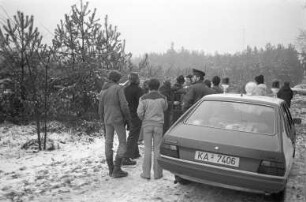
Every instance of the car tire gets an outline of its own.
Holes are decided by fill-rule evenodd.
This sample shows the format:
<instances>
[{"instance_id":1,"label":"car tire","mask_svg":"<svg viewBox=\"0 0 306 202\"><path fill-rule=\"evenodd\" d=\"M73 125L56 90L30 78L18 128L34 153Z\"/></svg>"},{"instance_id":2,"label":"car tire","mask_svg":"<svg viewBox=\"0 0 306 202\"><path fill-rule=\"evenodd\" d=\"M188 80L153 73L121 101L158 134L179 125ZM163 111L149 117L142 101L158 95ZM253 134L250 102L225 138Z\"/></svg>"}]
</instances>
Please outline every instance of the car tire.
<instances>
[{"instance_id":1,"label":"car tire","mask_svg":"<svg viewBox=\"0 0 306 202\"><path fill-rule=\"evenodd\" d=\"M191 183L191 181L184 179L176 175L173 177L175 178L174 182L175 184L178 183L182 185L186 185Z\"/></svg>"},{"instance_id":2,"label":"car tire","mask_svg":"<svg viewBox=\"0 0 306 202\"><path fill-rule=\"evenodd\" d=\"M284 202L286 198L286 188L283 189L283 190L277 193L275 193L271 194L272 199L276 202Z\"/></svg>"}]
</instances>

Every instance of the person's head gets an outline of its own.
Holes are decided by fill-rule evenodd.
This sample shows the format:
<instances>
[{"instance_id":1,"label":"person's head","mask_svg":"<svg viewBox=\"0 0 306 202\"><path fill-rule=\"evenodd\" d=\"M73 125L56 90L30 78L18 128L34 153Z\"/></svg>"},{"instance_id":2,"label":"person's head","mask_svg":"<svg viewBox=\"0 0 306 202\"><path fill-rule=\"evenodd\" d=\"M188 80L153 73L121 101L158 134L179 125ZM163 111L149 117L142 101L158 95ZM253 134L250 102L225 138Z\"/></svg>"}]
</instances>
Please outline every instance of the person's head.
<instances>
[{"instance_id":1,"label":"person's head","mask_svg":"<svg viewBox=\"0 0 306 202\"><path fill-rule=\"evenodd\" d=\"M203 71L195 69L193 69L193 82L199 81L203 81L204 79L205 73Z\"/></svg>"},{"instance_id":2,"label":"person's head","mask_svg":"<svg viewBox=\"0 0 306 202\"><path fill-rule=\"evenodd\" d=\"M133 72L128 75L128 77L131 85L132 84L139 84L140 81L139 78L138 74L134 72Z\"/></svg>"},{"instance_id":3,"label":"person's head","mask_svg":"<svg viewBox=\"0 0 306 202\"><path fill-rule=\"evenodd\" d=\"M149 80L145 80L142 85L143 90L144 89L148 89L149 87L148 86Z\"/></svg>"},{"instance_id":4,"label":"person's head","mask_svg":"<svg viewBox=\"0 0 306 202\"><path fill-rule=\"evenodd\" d=\"M261 84L265 83L264 82L264 76L263 75L259 75L255 77L255 80L258 85Z\"/></svg>"},{"instance_id":5,"label":"person's head","mask_svg":"<svg viewBox=\"0 0 306 202\"><path fill-rule=\"evenodd\" d=\"M176 80L178 84L184 84L185 80L184 76L183 75L179 75L181 76L178 76Z\"/></svg>"},{"instance_id":6,"label":"person's head","mask_svg":"<svg viewBox=\"0 0 306 202\"><path fill-rule=\"evenodd\" d=\"M171 83L170 79L165 79L162 84L163 84L163 86L170 88L171 88Z\"/></svg>"},{"instance_id":7,"label":"person's head","mask_svg":"<svg viewBox=\"0 0 306 202\"><path fill-rule=\"evenodd\" d=\"M151 79L150 79L148 84L149 88L150 91L154 90L158 90L160 86L160 83L158 79L153 78Z\"/></svg>"},{"instance_id":8,"label":"person's head","mask_svg":"<svg viewBox=\"0 0 306 202\"><path fill-rule=\"evenodd\" d=\"M192 83L192 79L193 75L190 74L186 76L185 81L185 85L187 85L187 86L191 84Z\"/></svg>"},{"instance_id":9,"label":"person's head","mask_svg":"<svg viewBox=\"0 0 306 202\"><path fill-rule=\"evenodd\" d=\"M286 81L284 82L284 86L289 87L290 87L290 82Z\"/></svg>"},{"instance_id":10,"label":"person's head","mask_svg":"<svg viewBox=\"0 0 306 202\"><path fill-rule=\"evenodd\" d=\"M116 83L118 83L121 78L121 73L120 72L116 70L112 70L108 75L108 79Z\"/></svg>"},{"instance_id":11,"label":"person's head","mask_svg":"<svg viewBox=\"0 0 306 202\"><path fill-rule=\"evenodd\" d=\"M209 79L205 79L207 80L204 80L204 84L205 83L207 87L211 88L211 81Z\"/></svg>"},{"instance_id":12,"label":"person's head","mask_svg":"<svg viewBox=\"0 0 306 202\"><path fill-rule=\"evenodd\" d=\"M222 77L222 85L229 85L229 78L228 77L224 77L223 79Z\"/></svg>"},{"instance_id":13,"label":"person's head","mask_svg":"<svg viewBox=\"0 0 306 202\"><path fill-rule=\"evenodd\" d=\"M214 86L218 86L220 84L220 80L221 81L219 76L215 76L212 78L212 82Z\"/></svg>"},{"instance_id":14,"label":"person's head","mask_svg":"<svg viewBox=\"0 0 306 202\"><path fill-rule=\"evenodd\" d=\"M279 81L278 80L274 80L272 83L272 88L279 88L280 86L279 85Z\"/></svg>"},{"instance_id":15,"label":"person's head","mask_svg":"<svg viewBox=\"0 0 306 202\"><path fill-rule=\"evenodd\" d=\"M245 90L247 95L254 95L256 90L257 84L256 83L251 81L252 82L248 82L245 86Z\"/></svg>"}]
</instances>

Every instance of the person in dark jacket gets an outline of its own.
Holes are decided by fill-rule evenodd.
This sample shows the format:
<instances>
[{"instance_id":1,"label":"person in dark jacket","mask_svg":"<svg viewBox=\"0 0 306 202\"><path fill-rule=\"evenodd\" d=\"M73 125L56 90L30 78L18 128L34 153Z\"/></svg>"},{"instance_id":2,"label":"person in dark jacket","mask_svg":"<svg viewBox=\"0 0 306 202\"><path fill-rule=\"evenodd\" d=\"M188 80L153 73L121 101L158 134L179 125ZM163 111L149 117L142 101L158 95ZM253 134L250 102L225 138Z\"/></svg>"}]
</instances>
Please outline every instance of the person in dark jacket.
<instances>
[{"instance_id":1,"label":"person in dark jacket","mask_svg":"<svg viewBox=\"0 0 306 202\"><path fill-rule=\"evenodd\" d=\"M149 88L148 86L149 80L145 80L143 83L141 89L142 87L142 93L143 95L148 93L149 92ZM141 144L143 143L143 129L141 128L140 134L139 136L138 143Z\"/></svg>"},{"instance_id":2,"label":"person in dark jacket","mask_svg":"<svg viewBox=\"0 0 306 202\"><path fill-rule=\"evenodd\" d=\"M125 122L131 123L131 118L129 108L124 94L123 87L118 84L121 77L120 72L114 70L110 72L108 76L109 82L105 83L102 89L99 105L99 113L102 123L102 127L105 128L105 152L106 160L109 170L109 175L115 178L125 177L129 174L121 169L122 159L126 151L126 135ZM115 162L113 162L113 144L114 134L115 130L118 137L119 143L117 151L117 154L115 158Z\"/></svg>"},{"instance_id":3,"label":"person in dark jacket","mask_svg":"<svg viewBox=\"0 0 306 202\"><path fill-rule=\"evenodd\" d=\"M223 89L219 86L221 80L219 76L214 76L212 79L213 86L212 89L213 89L217 92L215 93L223 93Z\"/></svg>"},{"instance_id":4,"label":"person in dark jacket","mask_svg":"<svg viewBox=\"0 0 306 202\"><path fill-rule=\"evenodd\" d=\"M211 88L211 81L209 79L205 79L204 82L207 86L207 87Z\"/></svg>"},{"instance_id":5,"label":"person in dark jacket","mask_svg":"<svg viewBox=\"0 0 306 202\"><path fill-rule=\"evenodd\" d=\"M284 84L280 89L277 94L277 97L281 99L285 100L289 108L291 105L291 100L293 97L293 92L290 87L290 83L288 82L284 82Z\"/></svg>"},{"instance_id":6,"label":"person in dark jacket","mask_svg":"<svg viewBox=\"0 0 306 202\"><path fill-rule=\"evenodd\" d=\"M170 80L166 80L162 83L164 84L159 88L159 92L167 98L168 106L169 106L165 112L164 110L164 118L163 131L163 135L169 129L170 125L170 114L172 106L172 101L171 99L172 95L171 84Z\"/></svg>"},{"instance_id":7,"label":"person in dark jacket","mask_svg":"<svg viewBox=\"0 0 306 202\"><path fill-rule=\"evenodd\" d=\"M176 91L182 89L185 82L185 79L183 75L181 75L176 78L176 83L173 85L172 90L172 91Z\"/></svg>"},{"instance_id":8,"label":"person in dark jacket","mask_svg":"<svg viewBox=\"0 0 306 202\"><path fill-rule=\"evenodd\" d=\"M194 84L191 86L189 88L183 99L183 111L185 111L190 108L190 107L204 96L210 94L214 94L215 92L214 90L210 88L203 82L204 80L205 73L202 71L195 69L193 69L193 76Z\"/></svg>"},{"instance_id":9,"label":"person in dark jacket","mask_svg":"<svg viewBox=\"0 0 306 202\"><path fill-rule=\"evenodd\" d=\"M170 117L170 125L171 125L183 114L181 102L182 104L182 99L184 95L187 91L186 92L187 88L184 88L185 79L183 75L179 75L176 80L177 82L173 85L172 90L172 109L170 105L169 109L171 114Z\"/></svg>"},{"instance_id":10,"label":"person in dark jacket","mask_svg":"<svg viewBox=\"0 0 306 202\"><path fill-rule=\"evenodd\" d=\"M138 145L138 141L141 128L141 121L138 116L137 113L137 108L139 104L139 100L142 95L142 90L139 86L139 77L137 73L130 73L128 77L129 77L129 84L124 90L125 96L130 110L131 118L131 124L129 127L129 135L127 139L127 150L124 156L125 157L123 160L122 164L125 165L135 165L137 161L130 160L132 159L139 158L140 156Z\"/></svg>"}]
</instances>

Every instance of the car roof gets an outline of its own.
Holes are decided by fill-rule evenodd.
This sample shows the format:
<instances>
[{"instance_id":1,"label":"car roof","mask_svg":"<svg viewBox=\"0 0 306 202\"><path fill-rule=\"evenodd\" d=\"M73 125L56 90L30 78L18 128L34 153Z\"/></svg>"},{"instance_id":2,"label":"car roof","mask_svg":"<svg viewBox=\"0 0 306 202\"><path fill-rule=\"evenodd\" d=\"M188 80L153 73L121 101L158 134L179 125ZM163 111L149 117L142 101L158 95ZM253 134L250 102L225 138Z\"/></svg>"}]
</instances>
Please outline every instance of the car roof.
<instances>
[{"instance_id":1,"label":"car roof","mask_svg":"<svg viewBox=\"0 0 306 202\"><path fill-rule=\"evenodd\" d=\"M226 93L224 94L214 94L208 95L202 98L204 100L212 100L229 101L233 101L246 102L250 103L268 105L275 106L279 106L285 101L283 100L275 97L263 96L257 96L253 95L239 94Z\"/></svg>"}]
</instances>

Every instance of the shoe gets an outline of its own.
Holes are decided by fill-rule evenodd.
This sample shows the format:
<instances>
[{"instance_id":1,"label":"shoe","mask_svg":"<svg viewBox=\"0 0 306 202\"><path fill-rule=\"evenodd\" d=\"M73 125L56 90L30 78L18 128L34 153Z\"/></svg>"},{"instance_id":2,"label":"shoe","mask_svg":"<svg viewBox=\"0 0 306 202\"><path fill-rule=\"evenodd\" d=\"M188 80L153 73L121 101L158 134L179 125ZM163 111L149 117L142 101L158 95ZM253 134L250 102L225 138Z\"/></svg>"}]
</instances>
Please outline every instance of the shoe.
<instances>
[{"instance_id":1,"label":"shoe","mask_svg":"<svg viewBox=\"0 0 306 202\"><path fill-rule=\"evenodd\" d=\"M106 161L108 166L109 172L109 176L112 176L112 173L114 169L113 158L109 158L111 159L106 159Z\"/></svg>"},{"instance_id":2,"label":"shoe","mask_svg":"<svg viewBox=\"0 0 306 202\"><path fill-rule=\"evenodd\" d=\"M140 177L144 179L150 180L150 177L147 177L142 173L141 172Z\"/></svg>"},{"instance_id":3,"label":"shoe","mask_svg":"<svg viewBox=\"0 0 306 202\"><path fill-rule=\"evenodd\" d=\"M127 172L122 170L121 167L122 162L122 158L118 157L116 157L115 162L114 168L111 176L113 178L118 178L127 177L128 175L128 173Z\"/></svg>"},{"instance_id":4,"label":"shoe","mask_svg":"<svg viewBox=\"0 0 306 202\"><path fill-rule=\"evenodd\" d=\"M129 176L127 175L129 174L125 171L123 171L120 167L115 166L113 171L111 177L116 178L120 178Z\"/></svg>"},{"instance_id":5,"label":"shoe","mask_svg":"<svg viewBox=\"0 0 306 202\"><path fill-rule=\"evenodd\" d=\"M154 177L155 180L161 179L163 176L164 175L161 175L157 177Z\"/></svg>"},{"instance_id":6,"label":"shoe","mask_svg":"<svg viewBox=\"0 0 306 202\"><path fill-rule=\"evenodd\" d=\"M141 155L139 153L137 154L136 155L131 158L133 159L137 159L141 157Z\"/></svg>"},{"instance_id":7,"label":"shoe","mask_svg":"<svg viewBox=\"0 0 306 202\"><path fill-rule=\"evenodd\" d=\"M122 161L122 165L136 165L136 161L134 161L129 158L124 158Z\"/></svg>"}]
</instances>

